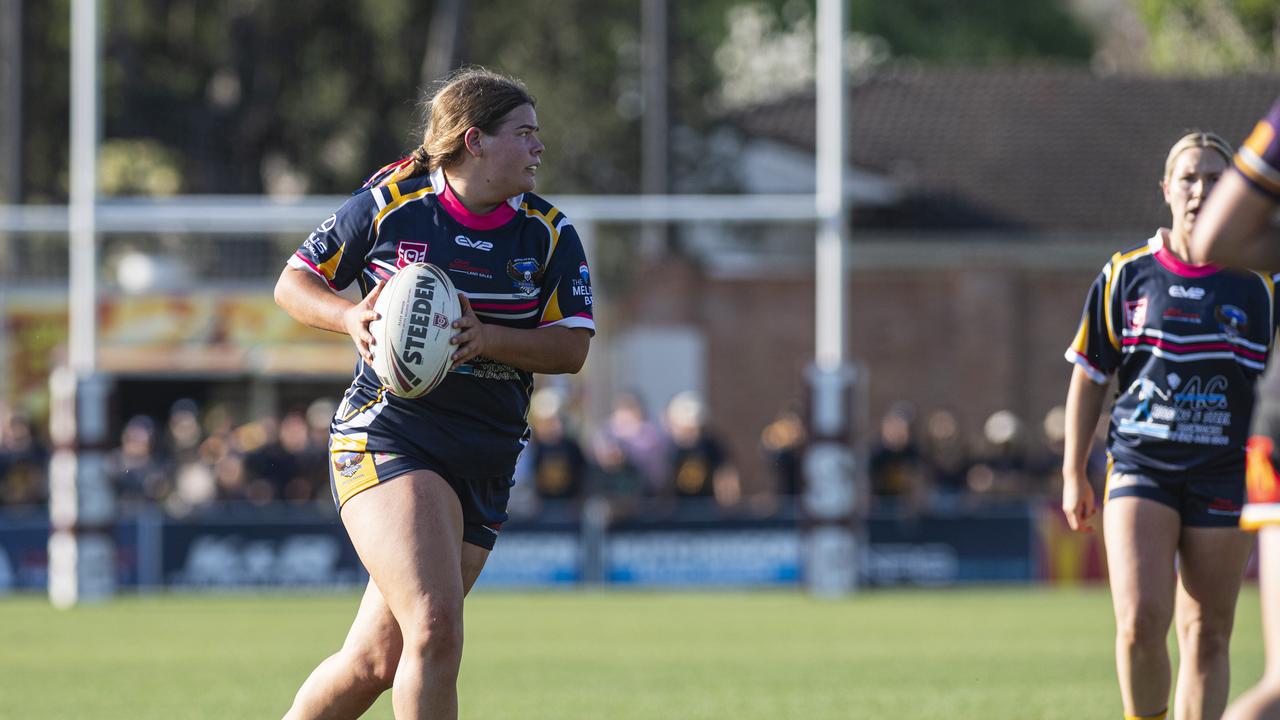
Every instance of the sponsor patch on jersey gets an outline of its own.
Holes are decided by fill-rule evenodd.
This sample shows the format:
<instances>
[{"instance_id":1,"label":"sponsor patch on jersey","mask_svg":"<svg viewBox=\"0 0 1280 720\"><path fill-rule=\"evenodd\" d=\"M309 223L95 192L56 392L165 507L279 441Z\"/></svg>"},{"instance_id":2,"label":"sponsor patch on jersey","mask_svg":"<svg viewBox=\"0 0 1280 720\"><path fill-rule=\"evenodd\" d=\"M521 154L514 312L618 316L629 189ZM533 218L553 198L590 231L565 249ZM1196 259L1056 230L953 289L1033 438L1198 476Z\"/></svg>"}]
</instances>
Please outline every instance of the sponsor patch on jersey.
<instances>
[{"instance_id":1,"label":"sponsor patch on jersey","mask_svg":"<svg viewBox=\"0 0 1280 720\"><path fill-rule=\"evenodd\" d=\"M402 268L414 262L427 262L428 251L429 247L428 243L424 241L399 240L397 247L397 261L396 265L397 269Z\"/></svg>"},{"instance_id":2,"label":"sponsor patch on jersey","mask_svg":"<svg viewBox=\"0 0 1280 720\"><path fill-rule=\"evenodd\" d=\"M1197 323L1201 322L1201 316L1197 313L1186 311L1176 307L1169 307L1162 314L1162 319L1168 321L1190 323Z\"/></svg>"},{"instance_id":3,"label":"sponsor patch on jersey","mask_svg":"<svg viewBox=\"0 0 1280 720\"><path fill-rule=\"evenodd\" d=\"M539 284L543 275L543 270L535 258L522 258L508 261L507 266L508 275L517 289L526 295L531 296L537 294Z\"/></svg>"},{"instance_id":4,"label":"sponsor patch on jersey","mask_svg":"<svg viewBox=\"0 0 1280 720\"><path fill-rule=\"evenodd\" d=\"M1196 300L1201 300L1205 297L1205 292L1204 288L1194 286L1186 287L1179 285L1173 285L1169 287L1169 295L1174 298Z\"/></svg>"},{"instance_id":5,"label":"sponsor patch on jersey","mask_svg":"<svg viewBox=\"0 0 1280 720\"><path fill-rule=\"evenodd\" d=\"M1129 328L1139 328L1145 326L1148 301L1147 297L1144 296L1136 300L1124 302L1124 307L1126 322Z\"/></svg>"},{"instance_id":6,"label":"sponsor patch on jersey","mask_svg":"<svg viewBox=\"0 0 1280 720\"><path fill-rule=\"evenodd\" d=\"M480 240L474 240L463 235L457 235L455 238L455 244L464 247L486 252L491 251L494 247L492 242Z\"/></svg>"},{"instance_id":7,"label":"sponsor patch on jersey","mask_svg":"<svg viewBox=\"0 0 1280 720\"><path fill-rule=\"evenodd\" d=\"M457 258L450 262L448 269L450 272L463 274L470 276L486 279L493 279L492 271L487 267L473 264L471 261L463 258Z\"/></svg>"},{"instance_id":8,"label":"sponsor patch on jersey","mask_svg":"<svg viewBox=\"0 0 1280 720\"><path fill-rule=\"evenodd\" d=\"M401 457L401 455L396 453L380 452L376 452L372 454L375 465L381 465Z\"/></svg>"},{"instance_id":9,"label":"sponsor patch on jersey","mask_svg":"<svg viewBox=\"0 0 1280 720\"><path fill-rule=\"evenodd\" d=\"M1223 332L1230 337L1238 337L1248 332L1248 315L1236 305L1219 305L1215 310L1215 318Z\"/></svg>"}]
</instances>

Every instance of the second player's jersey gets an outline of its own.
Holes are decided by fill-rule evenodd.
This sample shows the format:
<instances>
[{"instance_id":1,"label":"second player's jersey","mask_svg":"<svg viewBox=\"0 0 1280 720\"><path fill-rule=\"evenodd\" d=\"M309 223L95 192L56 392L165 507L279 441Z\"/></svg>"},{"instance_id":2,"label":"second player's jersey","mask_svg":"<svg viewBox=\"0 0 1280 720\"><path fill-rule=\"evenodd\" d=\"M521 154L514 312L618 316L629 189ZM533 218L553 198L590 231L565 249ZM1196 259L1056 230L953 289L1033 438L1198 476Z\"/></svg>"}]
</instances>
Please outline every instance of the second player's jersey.
<instances>
[{"instance_id":1,"label":"second player's jersey","mask_svg":"<svg viewBox=\"0 0 1280 720\"><path fill-rule=\"evenodd\" d=\"M1115 472L1149 474L1168 481L1242 476L1248 426L1254 402L1253 387L1268 360L1276 323L1275 286L1269 277L1255 273L1239 273L1183 263L1163 246L1163 230L1144 245L1113 256L1092 285L1076 337L1066 355L1097 383L1106 383L1113 374L1118 379L1117 394L1111 416L1108 447Z\"/></svg>"},{"instance_id":2,"label":"second player's jersey","mask_svg":"<svg viewBox=\"0 0 1280 720\"><path fill-rule=\"evenodd\" d=\"M532 193L516 197L486 216L471 216L447 187L442 171L358 192L313 232L290 260L290 265L314 272L337 291L357 282L362 296L398 269L418 260L443 268L483 322L526 330L555 325L594 331L590 277L582 245L571 223L553 206ZM358 359L353 383L335 417L334 431L350 437L350 451L405 452L416 448L428 454L441 447L469 447L477 462L476 474L509 472L527 431L526 414L532 386L531 373L481 356L448 373L442 384L421 399L403 399L384 391L374 371Z\"/></svg>"},{"instance_id":3,"label":"second player's jersey","mask_svg":"<svg viewBox=\"0 0 1280 720\"><path fill-rule=\"evenodd\" d=\"M1280 101L1276 101L1265 117L1258 122L1253 131L1238 150L1233 162L1233 167L1256 189L1280 204Z\"/></svg>"}]
</instances>

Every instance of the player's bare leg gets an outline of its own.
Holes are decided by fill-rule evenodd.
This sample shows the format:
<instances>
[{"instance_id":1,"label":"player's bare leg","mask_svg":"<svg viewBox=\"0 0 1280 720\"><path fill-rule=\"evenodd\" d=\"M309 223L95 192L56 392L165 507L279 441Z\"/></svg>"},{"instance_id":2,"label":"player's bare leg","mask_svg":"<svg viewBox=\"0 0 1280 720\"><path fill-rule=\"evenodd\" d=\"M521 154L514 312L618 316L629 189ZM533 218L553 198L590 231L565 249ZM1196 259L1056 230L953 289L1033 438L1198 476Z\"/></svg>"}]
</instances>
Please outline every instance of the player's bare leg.
<instances>
[{"instance_id":1,"label":"player's bare leg","mask_svg":"<svg viewBox=\"0 0 1280 720\"><path fill-rule=\"evenodd\" d=\"M354 720L362 715L382 693L391 688L402 649L402 640L399 627L375 584L369 581L359 610L341 650L323 661L311 674L298 692L293 705L283 720ZM469 592L481 573L490 552L478 546L464 543L462 547L462 562L465 592Z\"/></svg>"},{"instance_id":2,"label":"player's bare leg","mask_svg":"<svg viewBox=\"0 0 1280 720\"><path fill-rule=\"evenodd\" d=\"M396 719L456 719L458 711L456 685L462 656L464 583L462 570L463 522L461 506L451 487L436 473L420 470L370 488L347 501L341 515L356 550L400 627L403 645L392 688L392 703Z\"/></svg>"},{"instance_id":3,"label":"player's bare leg","mask_svg":"<svg viewBox=\"0 0 1280 720\"><path fill-rule=\"evenodd\" d=\"M342 720L357 718L367 710L380 694L391 687L402 644L400 630L376 585L370 580L363 597L359 609L342 648L318 665L299 690L285 720Z\"/></svg>"},{"instance_id":4,"label":"player's bare leg","mask_svg":"<svg viewBox=\"0 0 1280 720\"><path fill-rule=\"evenodd\" d=\"M1178 720L1218 720L1227 704L1229 692L1229 649L1237 599L1244 572L1253 543L1253 536L1236 528L1185 527L1179 547L1179 582L1175 612L1179 652L1179 670L1174 704Z\"/></svg>"},{"instance_id":5,"label":"player's bare leg","mask_svg":"<svg viewBox=\"0 0 1280 720\"><path fill-rule=\"evenodd\" d=\"M1260 584L1263 628L1266 654L1266 666L1264 675L1260 683L1234 701L1223 716L1223 720L1280 720L1280 526L1268 526L1259 531Z\"/></svg>"},{"instance_id":6,"label":"player's bare leg","mask_svg":"<svg viewBox=\"0 0 1280 720\"><path fill-rule=\"evenodd\" d=\"M1176 511L1158 502L1134 497L1120 497L1107 501L1103 514L1109 575L1116 622L1116 653L1117 671L1125 714L1140 717L1157 715L1167 709L1171 682L1171 667L1166 641L1173 615L1176 579L1174 559L1180 534L1181 519Z\"/></svg>"}]
</instances>

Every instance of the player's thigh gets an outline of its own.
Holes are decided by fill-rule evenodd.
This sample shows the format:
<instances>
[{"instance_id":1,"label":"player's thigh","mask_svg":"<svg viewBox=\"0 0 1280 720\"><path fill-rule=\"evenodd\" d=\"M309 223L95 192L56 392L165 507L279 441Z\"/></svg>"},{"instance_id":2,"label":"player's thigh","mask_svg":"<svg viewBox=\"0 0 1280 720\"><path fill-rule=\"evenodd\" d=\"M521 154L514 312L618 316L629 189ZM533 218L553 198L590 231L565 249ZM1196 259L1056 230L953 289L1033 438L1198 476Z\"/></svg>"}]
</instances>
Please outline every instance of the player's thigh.
<instances>
[{"instance_id":1,"label":"player's thigh","mask_svg":"<svg viewBox=\"0 0 1280 720\"><path fill-rule=\"evenodd\" d=\"M416 613L422 613L424 600L437 611L459 613L464 592L461 557L462 553L463 517L460 501L448 483L436 472L417 470L379 483L351 497L342 507L341 517L359 557L392 613L402 626Z\"/></svg>"},{"instance_id":2,"label":"player's thigh","mask_svg":"<svg viewBox=\"0 0 1280 720\"><path fill-rule=\"evenodd\" d=\"M463 542L461 553L461 559L464 593L469 593L485 566L490 550L468 542Z\"/></svg>"},{"instance_id":3,"label":"player's thigh","mask_svg":"<svg viewBox=\"0 0 1280 720\"><path fill-rule=\"evenodd\" d=\"M1176 510L1157 501L1138 497L1115 497L1107 501L1103 513L1107 561L1113 603L1118 620L1140 619L1149 622L1154 621L1167 623L1173 613L1176 576L1174 562L1181 526L1180 518Z\"/></svg>"},{"instance_id":4,"label":"player's thigh","mask_svg":"<svg viewBox=\"0 0 1280 720\"><path fill-rule=\"evenodd\" d=\"M1179 616L1186 612L1195 612L1205 620L1230 625L1246 566L1254 544L1254 536L1234 527L1184 527L1179 548Z\"/></svg>"}]
</instances>

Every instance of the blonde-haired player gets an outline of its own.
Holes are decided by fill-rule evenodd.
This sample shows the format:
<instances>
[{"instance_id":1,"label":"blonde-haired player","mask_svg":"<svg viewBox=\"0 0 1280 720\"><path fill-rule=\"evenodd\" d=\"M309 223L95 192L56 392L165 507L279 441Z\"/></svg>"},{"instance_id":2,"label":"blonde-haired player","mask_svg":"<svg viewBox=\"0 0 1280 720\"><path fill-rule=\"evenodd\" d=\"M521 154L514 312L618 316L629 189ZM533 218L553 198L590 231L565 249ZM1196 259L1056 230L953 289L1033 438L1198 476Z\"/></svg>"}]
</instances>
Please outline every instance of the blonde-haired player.
<instances>
[{"instance_id":1,"label":"blonde-haired player","mask_svg":"<svg viewBox=\"0 0 1280 720\"><path fill-rule=\"evenodd\" d=\"M1067 401L1063 509L1073 530L1086 530L1098 507L1084 473L1089 448L1112 378L1118 382L1108 435L1108 474L1103 519L1116 627L1117 668L1125 718L1165 718L1168 709L1172 670L1165 637L1175 618L1180 659L1174 703L1178 720L1218 719L1227 703L1229 688L1229 645L1237 597L1252 540L1237 527L1244 494L1244 445L1253 404L1253 386L1268 357L1276 320L1274 288L1269 276L1228 272L1192 263L1187 243L1202 203L1230 162L1231 150L1217 135L1196 132L1181 138L1168 153L1161 187L1172 214L1172 228L1161 228L1145 244L1115 254L1092 285L1078 333L1066 357L1075 364Z\"/></svg>"}]
</instances>

